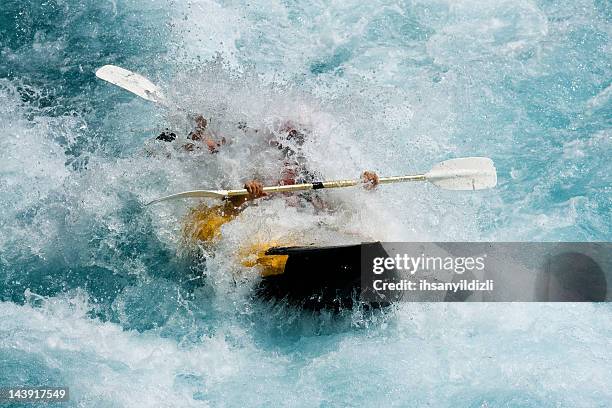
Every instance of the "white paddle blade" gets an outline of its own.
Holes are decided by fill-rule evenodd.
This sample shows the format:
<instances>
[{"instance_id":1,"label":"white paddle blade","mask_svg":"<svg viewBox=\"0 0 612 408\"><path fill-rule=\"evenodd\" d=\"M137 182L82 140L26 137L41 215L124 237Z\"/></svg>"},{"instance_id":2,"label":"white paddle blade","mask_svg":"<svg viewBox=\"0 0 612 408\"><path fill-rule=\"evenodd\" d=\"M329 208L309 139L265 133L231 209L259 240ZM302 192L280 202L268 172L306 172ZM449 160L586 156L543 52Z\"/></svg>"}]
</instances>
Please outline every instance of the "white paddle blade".
<instances>
[{"instance_id":1,"label":"white paddle blade","mask_svg":"<svg viewBox=\"0 0 612 408\"><path fill-rule=\"evenodd\" d=\"M167 103L161 90L154 84L146 78L129 70L113 65L105 65L97 70L95 74L99 78L131 92L144 99L167 106Z\"/></svg>"},{"instance_id":2,"label":"white paddle blade","mask_svg":"<svg viewBox=\"0 0 612 408\"><path fill-rule=\"evenodd\" d=\"M437 164L429 172L425 174L426 179L433 184L441 188L449 190L478 190L492 188L496 186L497 182L497 173L493 161L485 157L467 157L447 160Z\"/></svg>"},{"instance_id":3,"label":"white paddle blade","mask_svg":"<svg viewBox=\"0 0 612 408\"><path fill-rule=\"evenodd\" d=\"M225 198L228 194L227 190L194 190L192 191L187 191L170 195L156 199L146 204L147 206L153 204L165 201L177 199L190 198Z\"/></svg>"}]
</instances>

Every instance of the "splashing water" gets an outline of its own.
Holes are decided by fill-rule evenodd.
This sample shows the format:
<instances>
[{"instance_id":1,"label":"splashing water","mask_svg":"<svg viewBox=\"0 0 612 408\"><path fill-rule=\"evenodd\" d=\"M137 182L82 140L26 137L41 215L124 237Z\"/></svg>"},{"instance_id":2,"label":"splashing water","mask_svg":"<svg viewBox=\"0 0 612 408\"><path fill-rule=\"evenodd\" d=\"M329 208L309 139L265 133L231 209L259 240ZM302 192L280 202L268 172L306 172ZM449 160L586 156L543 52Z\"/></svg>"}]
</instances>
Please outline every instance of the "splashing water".
<instances>
[{"instance_id":1,"label":"splashing water","mask_svg":"<svg viewBox=\"0 0 612 408\"><path fill-rule=\"evenodd\" d=\"M403 304L377 313L359 310L316 314L257 302L248 295L256 277L235 263L235 252L250 239L304 239L341 243L351 239L406 240L541 240L610 241L611 68L609 39L612 8L604 1L532 1L278 2L150 1L77 2L70 0L41 3L8 1L0 13L0 244L0 385L70 385L71 406L373 406L394 403L401 406L585 406L608 406L612 402L609 342L612 330L608 304ZM353 178L366 168L384 175L418 173L449 157L480 155L494 158L499 172L499 188L472 194L441 191L425 184L382 187L374 194L359 190L325 192L325 199L338 204L338 211L323 215L288 207L283 200L268 200L247 209L237 221L223 227L223 239L203 265L183 247L181 221L193 202L173 202L149 208L142 205L150 199L186 189L235 187L257 174L273 177L279 169L258 135L236 132L240 121L272 134L284 120L308 127L309 136L303 147L309 167L327 178ZM217 154L146 155L143 145L165 126L188 132L188 124L182 109L212 117L211 126L232 142ZM109 62L144 74L163 87L178 108L167 111L95 79L93 70Z\"/></svg>"}]
</instances>

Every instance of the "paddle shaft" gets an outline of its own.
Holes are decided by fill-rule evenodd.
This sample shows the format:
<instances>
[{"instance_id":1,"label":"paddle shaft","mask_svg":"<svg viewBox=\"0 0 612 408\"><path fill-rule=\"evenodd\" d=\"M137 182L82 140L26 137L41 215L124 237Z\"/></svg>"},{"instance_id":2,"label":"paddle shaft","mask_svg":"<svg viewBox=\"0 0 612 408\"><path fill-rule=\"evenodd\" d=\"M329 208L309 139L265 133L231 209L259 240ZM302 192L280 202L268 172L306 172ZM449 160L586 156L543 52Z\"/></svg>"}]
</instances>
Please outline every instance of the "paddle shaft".
<instances>
[{"instance_id":1,"label":"paddle shaft","mask_svg":"<svg viewBox=\"0 0 612 408\"><path fill-rule=\"evenodd\" d=\"M288 192L323 189L328 188L338 188L355 186L362 183L362 180L338 180L334 181L327 181L277 186L263 187L263 193L277 193ZM407 175L405 176L384 177L379 179L379 184L385 184L401 182L422 181L426 180L426 175ZM238 189L236 190L227 190L226 196L229 197L240 196L249 194L246 189Z\"/></svg>"}]
</instances>

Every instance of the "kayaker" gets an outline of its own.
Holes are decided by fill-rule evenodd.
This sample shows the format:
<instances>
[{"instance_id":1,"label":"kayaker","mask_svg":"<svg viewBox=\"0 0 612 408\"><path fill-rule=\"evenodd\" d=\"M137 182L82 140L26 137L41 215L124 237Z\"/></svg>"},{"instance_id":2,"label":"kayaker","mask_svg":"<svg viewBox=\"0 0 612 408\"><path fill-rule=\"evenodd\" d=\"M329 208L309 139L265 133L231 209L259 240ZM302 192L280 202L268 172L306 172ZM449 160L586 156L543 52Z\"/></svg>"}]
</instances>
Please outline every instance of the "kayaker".
<instances>
[{"instance_id":1,"label":"kayaker","mask_svg":"<svg viewBox=\"0 0 612 408\"><path fill-rule=\"evenodd\" d=\"M306 139L305 131L301 129L290 121L285 121L279 130L280 137L271 134L267 141L269 145L282 151L283 163L279 185L290 185L315 181L318 177L306 168L303 155L299 152ZM200 148L197 144L191 142L200 142L205 144L211 153L218 153L220 148L227 143L225 137L215 139L215 135L208 128L208 122L203 115L199 114L194 117L195 129L188 134L187 138L192 141L183 145L184 150L191 151ZM245 197L239 197L236 201L244 202L265 196L263 192L263 184L258 180L254 179L246 182L243 187L250 193ZM372 189L376 187L379 179L375 172L365 171L362 175L365 189ZM177 139L176 134L167 129L155 138L164 142L172 142ZM238 123L238 129L245 131L250 128L243 122ZM253 131L258 134L258 129Z\"/></svg>"},{"instance_id":2,"label":"kayaker","mask_svg":"<svg viewBox=\"0 0 612 408\"><path fill-rule=\"evenodd\" d=\"M279 129L280 137L271 136L268 140L268 144L282 151L283 165L278 182L279 185L291 185L295 184L313 182L321 177L308 169L305 164L305 158L301 152L301 148L307 137L306 132L299 126L290 121L285 121ZM248 196L239 197L233 202L241 203L261 197L265 196L263 189L263 185L261 181L254 179L248 181L244 184L244 188L249 192ZM379 179L376 173L369 171L365 171L362 175L365 189L373 189L378 185ZM306 194L302 193L309 202L313 199ZM315 207L319 207L318 202L313 202L321 200L315 200L312 202Z\"/></svg>"},{"instance_id":3,"label":"kayaker","mask_svg":"<svg viewBox=\"0 0 612 408\"><path fill-rule=\"evenodd\" d=\"M263 183L255 178L244 183L244 187L250 195L227 198L222 204L213 207L201 206L193 209L187 218L185 233L196 240L203 242L210 242L219 237L221 226L232 220L246 208L249 202L267 196L263 191ZM321 177L307 168L301 149L307 134L291 123L287 121L273 137L271 133L267 144L282 151L282 167L280 171L280 178L276 181L280 185L290 185L315 181ZM317 210L329 210L329 205L325 202L313 191L298 193L288 193L284 195L289 206L311 205ZM379 176L373 171L363 171L362 178L365 188L369 190L375 188L379 182Z\"/></svg>"}]
</instances>

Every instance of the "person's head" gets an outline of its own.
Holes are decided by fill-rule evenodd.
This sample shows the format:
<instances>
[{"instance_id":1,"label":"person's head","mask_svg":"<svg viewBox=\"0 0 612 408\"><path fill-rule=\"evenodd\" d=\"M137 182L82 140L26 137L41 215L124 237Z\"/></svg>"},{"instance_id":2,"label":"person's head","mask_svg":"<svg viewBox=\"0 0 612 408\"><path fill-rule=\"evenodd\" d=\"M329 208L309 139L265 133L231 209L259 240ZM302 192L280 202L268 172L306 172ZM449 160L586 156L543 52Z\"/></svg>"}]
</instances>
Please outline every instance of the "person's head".
<instances>
[{"instance_id":1,"label":"person's head","mask_svg":"<svg viewBox=\"0 0 612 408\"><path fill-rule=\"evenodd\" d=\"M306 139L306 134L300 130L290 122L286 122L280 129L280 133L268 141L269 145L275 147L283 152L283 156L286 158L291 158L296 156L299 152Z\"/></svg>"},{"instance_id":2,"label":"person's head","mask_svg":"<svg viewBox=\"0 0 612 408\"><path fill-rule=\"evenodd\" d=\"M199 130L204 130L207 126L207 121L201 114L197 114L194 119L196 124L196 128Z\"/></svg>"},{"instance_id":3,"label":"person's head","mask_svg":"<svg viewBox=\"0 0 612 408\"><path fill-rule=\"evenodd\" d=\"M211 154L212 153L217 153L219 152L219 148L227 143L226 139L227 138L223 137L221 139L216 141L212 139L207 139L205 142Z\"/></svg>"}]
</instances>

